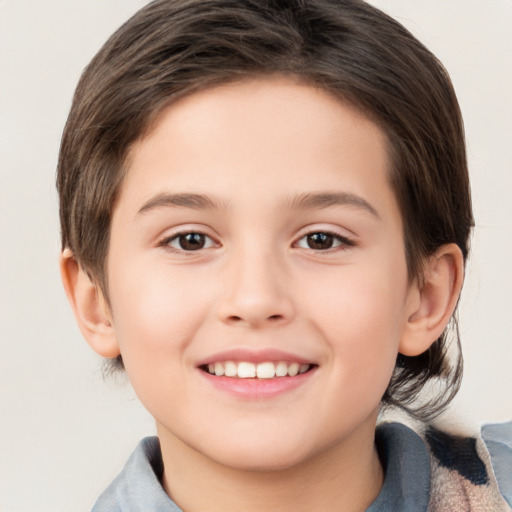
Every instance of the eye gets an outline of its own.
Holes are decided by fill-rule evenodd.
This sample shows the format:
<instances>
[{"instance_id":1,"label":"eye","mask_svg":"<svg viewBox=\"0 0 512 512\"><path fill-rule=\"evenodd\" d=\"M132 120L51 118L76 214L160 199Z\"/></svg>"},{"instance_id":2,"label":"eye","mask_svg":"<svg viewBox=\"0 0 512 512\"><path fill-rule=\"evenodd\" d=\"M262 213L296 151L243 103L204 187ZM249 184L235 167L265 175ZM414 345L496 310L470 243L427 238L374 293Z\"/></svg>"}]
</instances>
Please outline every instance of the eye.
<instances>
[{"instance_id":1,"label":"eye","mask_svg":"<svg viewBox=\"0 0 512 512\"><path fill-rule=\"evenodd\" d=\"M186 233L180 233L163 241L162 244L173 249L183 251L196 251L212 247L216 244L210 237L202 233L194 232L190 232Z\"/></svg>"},{"instance_id":2,"label":"eye","mask_svg":"<svg viewBox=\"0 0 512 512\"><path fill-rule=\"evenodd\" d=\"M355 244L350 239L330 232L312 232L314 233L309 233L301 238L296 242L296 247L316 250L317 251L324 251L344 246L352 246Z\"/></svg>"}]
</instances>

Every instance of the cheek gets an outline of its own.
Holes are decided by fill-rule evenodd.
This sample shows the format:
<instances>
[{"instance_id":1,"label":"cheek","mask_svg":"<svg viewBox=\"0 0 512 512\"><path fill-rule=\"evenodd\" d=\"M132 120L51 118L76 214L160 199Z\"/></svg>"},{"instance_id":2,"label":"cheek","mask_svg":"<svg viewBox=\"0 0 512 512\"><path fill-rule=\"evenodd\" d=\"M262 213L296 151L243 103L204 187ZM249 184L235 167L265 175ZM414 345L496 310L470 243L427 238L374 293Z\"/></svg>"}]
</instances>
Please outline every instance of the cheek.
<instances>
[{"instance_id":1,"label":"cheek","mask_svg":"<svg viewBox=\"0 0 512 512\"><path fill-rule=\"evenodd\" d=\"M394 368L399 344L404 326L406 279L399 276L391 279L384 273L368 270L361 272L354 268L349 270L337 279L326 282L322 293L317 289L316 293L310 296L310 307L315 309L315 328L321 332L333 356L333 371L336 376L336 380L350 386L353 390L356 403L366 397L371 396L378 402L386 388Z\"/></svg>"},{"instance_id":2,"label":"cheek","mask_svg":"<svg viewBox=\"0 0 512 512\"><path fill-rule=\"evenodd\" d=\"M201 302L201 295L197 293L192 280L187 278L186 271L181 274L177 272L171 273L165 264L156 265L147 263L139 265L120 265L110 273L110 286L114 319L122 340L144 340L144 344L152 343L157 344L165 340L167 345L170 340L170 333L181 333L189 328L189 324L194 322L195 314Z\"/></svg>"},{"instance_id":3,"label":"cheek","mask_svg":"<svg viewBox=\"0 0 512 512\"><path fill-rule=\"evenodd\" d=\"M183 371L184 355L197 327L197 313L199 305L193 298L192 290L168 279L161 271L149 268L112 271L111 284L112 308L114 325L125 367L131 383L140 400L157 420L175 403L175 397L186 397L190 390L187 384L187 374ZM125 279L128 274L132 279Z\"/></svg>"},{"instance_id":4,"label":"cheek","mask_svg":"<svg viewBox=\"0 0 512 512\"><path fill-rule=\"evenodd\" d=\"M190 281L166 274L166 269L148 265L142 268L120 268L112 270L110 284L114 325L122 356L131 379L161 371L166 376L181 363L188 344L199 326L203 301L200 294L196 293Z\"/></svg>"}]
</instances>

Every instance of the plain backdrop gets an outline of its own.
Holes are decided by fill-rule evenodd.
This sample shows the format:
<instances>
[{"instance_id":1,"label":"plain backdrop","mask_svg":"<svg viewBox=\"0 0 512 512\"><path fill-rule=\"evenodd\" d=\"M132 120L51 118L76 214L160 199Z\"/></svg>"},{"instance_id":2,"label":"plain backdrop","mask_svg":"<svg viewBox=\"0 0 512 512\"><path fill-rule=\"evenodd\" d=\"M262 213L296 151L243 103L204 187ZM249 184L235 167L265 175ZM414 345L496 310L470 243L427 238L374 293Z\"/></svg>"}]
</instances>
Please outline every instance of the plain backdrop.
<instances>
[{"instance_id":1,"label":"plain backdrop","mask_svg":"<svg viewBox=\"0 0 512 512\"><path fill-rule=\"evenodd\" d=\"M54 177L60 138L79 73L111 32L146 2L142 0L0 0L0 366L0 511L5 512L69 512L90 510L93 500L114 477L141 436L154 434L153 422L123 379L103 381L100 361L81 338L64 295L58 271L59 233ZM465 118L476 221L472 254L462 302L461 331L466 359L465 382L448 418L461 417L468 423L505 420L512 417L512 0L373 0L374 4L400 20L444 62L452 77Z\"/></svg>"}]
</instances>

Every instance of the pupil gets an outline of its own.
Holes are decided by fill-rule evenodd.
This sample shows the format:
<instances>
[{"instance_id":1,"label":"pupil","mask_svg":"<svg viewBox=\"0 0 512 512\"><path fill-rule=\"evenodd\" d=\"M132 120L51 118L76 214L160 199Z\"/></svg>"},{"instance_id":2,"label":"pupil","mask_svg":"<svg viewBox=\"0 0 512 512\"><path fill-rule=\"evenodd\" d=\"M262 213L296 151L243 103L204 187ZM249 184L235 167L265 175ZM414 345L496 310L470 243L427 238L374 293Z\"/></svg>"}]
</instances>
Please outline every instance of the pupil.
<instances>
[{"instance_id":1,"label":"pupil","mask_svg":"<svg viewBox=\"0 0 512 512\"><path fill-rule=\"evenodd\" d=\"M182 249L189 250L198 250L204 247L205 243L205 235L198 233L189 233L179 237L179 242Z\"/></svg>"},{"instance_id":2,"label":"pupil","mask_svg":"<svg viewBox=\"0 0 512 512\"><path fill-rule=\"evenodd\" d=\"M333 244L333 236L327 233L311 233L307 238L308 246L313 249L325 250L331 248Z\"/></svg>"}]
</instances>

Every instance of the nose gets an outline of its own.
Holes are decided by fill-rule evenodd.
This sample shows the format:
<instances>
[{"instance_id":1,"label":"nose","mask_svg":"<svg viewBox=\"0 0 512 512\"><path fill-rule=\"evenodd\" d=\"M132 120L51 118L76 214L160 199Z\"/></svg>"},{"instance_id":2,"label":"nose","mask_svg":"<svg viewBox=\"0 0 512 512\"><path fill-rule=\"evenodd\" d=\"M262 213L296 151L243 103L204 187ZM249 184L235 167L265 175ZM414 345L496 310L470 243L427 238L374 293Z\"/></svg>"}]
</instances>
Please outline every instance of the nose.
<instances>
[{"instance_id":1,"label":"nose","mask_svg":"<svg viewBox=\"0 0 512 512\"><path fill-rule=\"evenodd\" d=\"M247 251L244 255L238 254L236 260L230 262L228 271L224 274L223 287L223 296L219 308L219 316L223 323L258 328L273 326L281 326L290 322L295 317L295 307L286 270L281 262L268 251Z\"/></svg>"}]
</instances>

